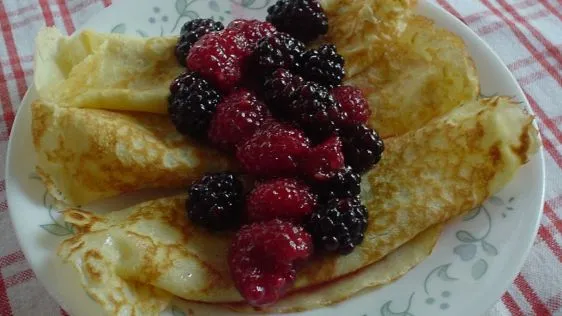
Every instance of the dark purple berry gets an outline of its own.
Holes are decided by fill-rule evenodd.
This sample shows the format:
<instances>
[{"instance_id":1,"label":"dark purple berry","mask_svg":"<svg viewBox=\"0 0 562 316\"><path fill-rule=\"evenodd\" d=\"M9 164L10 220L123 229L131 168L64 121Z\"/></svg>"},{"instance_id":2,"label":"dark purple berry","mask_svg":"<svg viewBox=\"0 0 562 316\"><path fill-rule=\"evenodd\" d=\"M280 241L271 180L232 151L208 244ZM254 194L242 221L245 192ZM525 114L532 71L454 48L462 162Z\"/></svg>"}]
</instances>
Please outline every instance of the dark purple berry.
<instances>
[{"instance_id":1,"label":"dark purple berry","mask_svg":"<svg viewBox=\"0 0 562 316\"><path fill-rule=\"evenodd\" d=\"M186 59L192 46L204 35L211 32L218 31L224 29L223 23L215 21L211 19L196 19L188 22L183 25L180 32L180 36L176 48L176 56L178 61L181 65L186 66Z\"/></svg>"},{"instance_id":2,"label":"dark purple berry","mask_svg":"<svg viewBox=\"0 0 562 316\"><path fill-rule=\"evenodd\" d=\"M189 196L186 203L187 214L190 220L196 224L207 228L214 231L224 230L237 227L240 223L244 202L243 185L236 175L229 173L216 173L212 174L208 174L192 185L188 190Z\"/></svg>"},{"instance_id":3,"label":"dark purple berry","mask_svg":"<svg viewBox=\"0 0 562 316\"><path fill-rule=\"evenodd\" d=\"M291 72L285 69L278 69L268 76L267 75L264 85L264 98L271 111L277 118L287 120L289 119L288 110L289 112L289 106L297 97L301 87L304 83L304 81L300 76L292 74Z\"/></svg>"},{"instance_id":4,"label":"dark purple berry","mask_svg":"<svg viewBox=\"0 0 562 316\"><path fill-rule=\"evenodd\" d=\"M334 45L330 44L325 44L316 49L308 50L302 57L302 62L301 73L305 79L317 82L330 88L339 86L345 76L344 62L344 58L338 54Z\"/></svg>"},{"instance_id":5,"label":"dark purple berry","mask_svg":"<svg viewBox=\"0 0 562 316\"><path fill-rule=\"evenodd\" d=\"M340 133L343 143L343 150L346 164L352 167L355 172L360 173L367 171L380 161L385 148L384 143L376 131L364 125L351 125L341 129Z\"/></svg>"},{"instance_id":6,"label":"dark purple berry","mask_svg":"<svg viewBox=\"0 0 562 316\"><path fill-rule=\"evenodd\" d=\"M317 0L279 0L272 6L268 8L268 13L266 20L274 25L278 31L285 32L306 43L311 41L328 32L328 19L322 8Z\"/></svg>"},{"instance_id":7,"label":"dark purple berry","mask_svg":"<svg viewBox=\"0 0 562 316\"><path fill-rule=\"evenodd\" d=\"M295 70L299 69L299 59L305 50L305 45L300 41L285 33L277 33L260 40L252 57L254 66L262 74L269 74L280 68Z\"/></svg>"}]
</instances>

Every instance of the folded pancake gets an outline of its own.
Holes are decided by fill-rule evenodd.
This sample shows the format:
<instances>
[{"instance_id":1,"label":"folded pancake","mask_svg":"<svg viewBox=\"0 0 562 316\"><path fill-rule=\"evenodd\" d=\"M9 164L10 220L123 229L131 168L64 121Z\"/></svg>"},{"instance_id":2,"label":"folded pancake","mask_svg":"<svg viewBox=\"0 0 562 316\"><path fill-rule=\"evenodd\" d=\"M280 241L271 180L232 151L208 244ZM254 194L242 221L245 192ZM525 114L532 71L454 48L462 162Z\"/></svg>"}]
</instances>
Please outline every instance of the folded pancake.
<instances>
[{"instance_id":1,"label":"folded pancake","mask_svg":"<svg viewBox=\"0 0 562 316\"><path fill-rule=\"evenodd\" d=\"M366 95L372 112L370 123L384 138L401 135L409 131L418 129L431 120L444 114L461 104L475 99L479 93L479 82L475 67L461 38L445 29L439 28L429 19L419 16L411 16L407 22L407 26L401 35L383 48L374 47L373 49L380 49L378 58L361 72L346 79L344 83L359 87Z\"/></svg>"},{"instance_id":2,"label":"folded pancake","mask_svg":"<svg viewBox=\"0 0 562 316\"><path fill-rule=\"evenodd\" d=\"M177 37L153 37L149 38L135 37L118 34L99 33L86 30L72 37L65 37L55 28L44 28L39 32L36 42L34 82L41 99L65 106L163 113L167 113L167 98L169 94L169 85L173 79L184 70L177 61L174 53Z\"/></svg>"},{"instance_id":3,"label":"folded pancake","mask_svg":"<svg viewBox=\"0 0 562 316\"><path fill-rule=\"evenodd\" d=\"M443 229L441 224L428 229L400 247L378 262L363 268L353 273L319 286L296 291L286 296L270 307L259 309L243 303L227 304L227 307L236 311L247 313L257 312L280 313L293 313L327 306L341 302L354 296L364 294L370 291L375 287L389 283L402 276L430 255Z\"/></svg>"},{"instance_id":4,"label":"folded pancake","mask_svg":"<svg viewBox=\"0 0 562 316\"><path fill-rule=\"evenodd\" d=\"M73 225L77 234L60 245L59 254L63 259L71 262L81 274L81 282L87 292L106 309L115 310L108 298L121 294L123 288L140 287L145 291L161 288L180 297L202 301L242 301L231 280L226 263L226 256L232 233L214 234L190 224L185 215L185 196L176 196L146 202L121 211L100 215L76 209L69 209L64 212L64 219ZM282 300L267 311L285 312L315 308L341 301L365 289L388 283L404 274L429 255L442 230L442 226L435 226L422 233L380 262L367 267L352 275L311 290L298 291ZM141 298L133 296L123 299L122 308L130 304L132 309ZM253 309L242 303L227 305L231 309L247 311ZM145 303L156 306L148 297L144 297Z\"/></svg>"},{"instance_id":5,"label":"folded pancake","mask_svg":"<svg viewBox=\"0 0 562 316\"><path fill-rule=\"evenodd\" d=\"M209 147L198 144L177 133L167 116L147 113L130 113L93 109L56 106L42 101L36 101L32 106L32 132L34 145L37 155L37 172L53 197L70 205L81 205L99 199L148 188L184 188L205 172L229 169L230 159Z\"/></svg>"},{"instance_id":6,"label":"folded pancake","mask_svg":"<svg viewBox=\"0 0 562 316\"><path fill-rule=\"evenodd\" d=\"M381 163L364 177L362 197L368 209L370 221L363 243L347 256L325 256L316 258L305 265L298 273L294 290L315 286L341 277L377 262L434 225L442 223L471 209L502 188L539 148L538 132L532 124L533 118L509 98L492 98L477 101L460 106L442 118L436 119L420 129L386 141L387 149ZM229 277L226 255L231 235L209 233L185 220L184 198L176 197L144 203L131 209L102 216L77 210L65 211L65 219L77 227L78 234L61 245L59 253L65 260L69 261L82 273L86 273L86 252L96 249L109 254L104 255L107 273L115 273L124 279L149 284L189 300L208 302L236 302L242 300Z\"/></svg>"},{"instance_id":7,"label":"folded pancake","mask_svg":"<svg viewBox=\"0 0 562 316\"><path fill-rule=\"evenodd\" d=\"M406 21L413 13L417 0L321 0L320 2L329 20L329 32L321 41L335 44L340 54L345 58L347 75L351 77L359 73L381 58L385 51L387 46L391 45L400 35L406 27Z\"/></svg>"}]
</instances>

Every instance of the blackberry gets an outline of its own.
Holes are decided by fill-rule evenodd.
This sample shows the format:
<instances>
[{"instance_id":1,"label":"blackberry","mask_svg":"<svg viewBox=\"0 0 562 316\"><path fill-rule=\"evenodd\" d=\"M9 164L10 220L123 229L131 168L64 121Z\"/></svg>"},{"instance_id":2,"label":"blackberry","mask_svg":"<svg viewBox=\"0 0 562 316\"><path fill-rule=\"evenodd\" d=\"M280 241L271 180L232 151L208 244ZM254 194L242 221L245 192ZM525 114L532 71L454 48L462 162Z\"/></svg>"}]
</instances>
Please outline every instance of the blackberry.
<instances>
[{"instance_id":1,"label":"blackberry","mask_svg":"<svg viewBox=\"0 0 562 316\"><path fill-rule=\"evenodd\" d=\"M211 230L218 231L236 227L240 222L244 202L243 185L236 175L229 173L212 173L206 175L192 185L188 190L189 196L186 203L187 214L190 220L196 224L207 228Z\"/></svg>"},{"instance_id":2,"label":"blackberry","mask_svg":"<svg viewBox=\"0 0 562 316\"><path fill-rule=\"evenodd\" d=\"M309 138L315 142L319 142L329 136L335 131L339 122L344 120L345 113L341 110L341 106L333 97L326 88L315 82L305 82L298 91L298 95L289 106L289 113L294 121L303 129Z\"/></svg>"},{"instance_id":3,"label":"blackberry","mask_svg":"<svg viewBox=\"0 0 562 316\"><path fill-rule=\"evenodd\" d=\"M305 50L305 45L300 41L285 33L277 33L260 40L252 57L254 66L263 74L269 74L279 68L290 69L299 69L299 59Z\"/></svg>"},{"instance_id":4,"label":"blackberry","mask_svg":"<svg viewBox=\"0 0 562 316\"><path fill-rule=\"evenodd\" d=\"M320 198L325 201L336 198L353 198L359 196L361 189L360 185L361 183L361 176L353 171L349 166L336 172L329 178L324 181L317 181L314 186L315 190Z\"/></svg>"},{"instance_id":5,"label":"blackberry","mask_svg":"<svg viewBox=\"0 0 562 316\"><path fill-rule=\"evenodd\" d=\"M332 44L325 44L316 49L312 49L305 52L302 57L302 66L301 73L305 78L305 79L317 82L330 88L340 85L345 75L344 62L345 64L344 58L337 53L336 47Z\"/></svg>"},{"instance_id":6,"label":"blackberry","mask_svg":"<svg viewBox=\"0 0 562 316\"><path fill-rule=\"evenodd\" d=\"M315 245L315 249L320 249L329 252L337 252L344 255L351 253L355 247L363 242L364 238L364 234L367 228L368 220L368 213L366 207L356 198L349 198L345 199L333 199L329 201L324 205L317 208L315 212L311 215L306 225L306 228L312 236Z\"/></svg>"},{"instance_id":7,"label":"blackberry","mask_svg":"<svg viewBox=\"0 0 562 316\"><path fill-rule=\"evenodd\" d=\"M380 137L376 131L364 125L350 125L352 126L347 126L339 132L343 142L343 150L346 163L357 173L361 173L368 170L379 162L385 149L383 140Z\"/></svg>"},{"instance_id":8,"label":"blackberry","mask_svg":"<svg viewBox=\"0 0 562 316\"><path fill-rule=\"evenodd\" d=\"M209 125L218 104L221 100L220 94L207 81L203 79L196 73L184 73L174 80L170 87L171 94L169 98L168 112L171 120L179 133L187 135L199 140L205 140Z\"/></svg>"},{"instance_id":9,"label":"blackberry","mask_svg":"<svg viewBox=\"0 0 562 316\"><path fill-rule=\"evenodd\" d=\"M267 77L264 84L264 99L269 107L271 112L278 118L283 119L288 119L288 107L296 98L301 87L304 83L304 81L300 76L292 74L291 72L285 69L278 69Z\"/></svg>"},{"instance_id":10,"label":"blackberry","mask_svg":"<svg viewBox=\"0 0 562 316\"><path fill-rule=\"evenodd\" d=\"M224 25L220 22L215 21L211 19L196 19L188 22L183 25L180 32L180 36L177 43L175 53L178 61L182 66L186 66L186 59L191 48L202 36L208 33L215 31L219 31L224 29Z\"/></svg>"},{"instance_id":11,"label":"blackberry","mask_svg":"<svg viewBox=\"0 0 562 316\"><path fill-rule=\"evenodd\" d=\"M266 20L274 25L278 31L288 33L300 40L307 43L328 32L328 19L322 8L317 0L279 0L272 6L268 8L268 13Z\"/></svg>"}]
</instances>

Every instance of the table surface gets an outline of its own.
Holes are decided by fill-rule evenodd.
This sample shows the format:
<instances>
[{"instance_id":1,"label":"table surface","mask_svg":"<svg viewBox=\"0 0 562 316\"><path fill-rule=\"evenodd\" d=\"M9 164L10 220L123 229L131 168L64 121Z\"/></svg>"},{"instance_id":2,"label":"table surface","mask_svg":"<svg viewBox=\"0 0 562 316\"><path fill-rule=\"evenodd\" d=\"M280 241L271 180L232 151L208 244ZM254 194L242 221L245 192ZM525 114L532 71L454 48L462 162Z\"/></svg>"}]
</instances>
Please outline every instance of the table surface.
<instances>
[{"instance_id":1,"label":"table surface","mask_svg":"<svg viewBox=\"0 0 562 316\"><path fill-rule=\"evenodd\" d=\"M489 311L486 315L562 315L562 180L562 52L562 0L429 0L441 6L459 18L487 42L499 55L518 80L536 114L544 141L544 149L546 153L546 202L538 234L531 252L521 272L507 291ZM111 5L112 0L0 0L0 154L0 159L5 162L7 144L14 118L21 100L32 80L34 40L36 34L43 25L54 25L68 33L73 33L75 29L105 7ZM0 171L0 315L67 315L47 293L30 268L17 242L7 209L4 167Z\"/></svg>"}]
</instances>

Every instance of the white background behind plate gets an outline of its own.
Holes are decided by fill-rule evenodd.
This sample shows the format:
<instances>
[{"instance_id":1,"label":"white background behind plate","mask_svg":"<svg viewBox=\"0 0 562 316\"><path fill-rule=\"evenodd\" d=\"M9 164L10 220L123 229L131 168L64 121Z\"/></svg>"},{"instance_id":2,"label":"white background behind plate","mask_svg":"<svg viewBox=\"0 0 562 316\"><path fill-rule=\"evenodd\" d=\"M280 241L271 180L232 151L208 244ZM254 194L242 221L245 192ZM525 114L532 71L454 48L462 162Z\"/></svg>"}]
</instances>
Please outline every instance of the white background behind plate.
<instances>
[{"instance_id":1,"label":"white background behind plate","mask_svg":"<svg viewBox=\"0 0 562 316\"><path fill-rule=\"evenodd\" d=\"M459 219L448 225L431 256L398 281L369 293L328 308L309 312L302 315L394 315L426 315L480 315L499 298L520 269L536 235L544 198L544 159L542 150L517 175L514 180L498 195L503 202L514 196L513 209L503 218L505 205L497 203L485 203L491 214L492 229L486 240L498 250L498 255L490 256L478 246L478 253L472 261L464 261L452 251L461 244L456 235L459 230L465 230L476 236L483 236L488 229L486 219L463 222ZM50 235L39 226L51 222L42 200L44 188L38 181L28 179L34 169L35 159L30 128L30 103L37 97L32 87L20 106L11 135L6 166L7 197L14 226L24 253L38 278L45 286L50 294L72 315L101 315L101 308L87 296L79 284L78 274L68 265L64 265L54 254L62 238ZM469 29L449 14L430 3L422 2L418 8L418 12L435 20L437 24L460 35L466 42L479 72L483 95L497 94L513 96L524 102L526 107L530 109L522 92L511 74L489 47ZM121 0L96 16L83 26L106 32L121 23L131 28L149 29L155 27L149 21L149 17L155 15L154 6L158 6L162 13L175 11L175 1L135 0ZM470 273L478 258L483 258L487 265L487 272L477 282ZM447 266L447 275L457 280L448 280L430 273L437 268ZM239 9L244 15L263 19L264 11ZM196 315L217 314L218 310L211 311L204 307L191 306ZM206 6L198 6L198 12L203 16L213 15L211 11L204 12ZM429 284L429 295L425 291L424 284ZM448 308L442 309L444 303Z\"/></svg>"}]
</instances>

